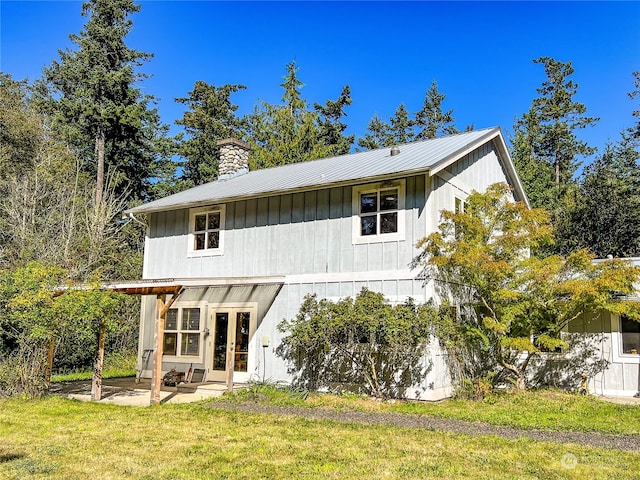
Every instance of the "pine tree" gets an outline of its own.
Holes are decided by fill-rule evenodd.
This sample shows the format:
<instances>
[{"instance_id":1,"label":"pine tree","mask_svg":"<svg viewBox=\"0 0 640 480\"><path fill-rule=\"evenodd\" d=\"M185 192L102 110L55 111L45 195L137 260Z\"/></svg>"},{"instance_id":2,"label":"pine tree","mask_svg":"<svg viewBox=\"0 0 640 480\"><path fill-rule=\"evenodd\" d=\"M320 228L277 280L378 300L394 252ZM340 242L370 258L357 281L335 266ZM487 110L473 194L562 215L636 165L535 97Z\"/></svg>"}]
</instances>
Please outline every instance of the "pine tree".
<instances>
[{"instance_id":1,"label":"pine tree","mask_svg":"<svg viewBox=\"0 0 640 480\"><path fill-rule=\"evenodd\" d=\"M244 134L244 127L243 120L237 117L236 113L238 106L233 103L230 98L233 93L246 89L245 85L223 85L219 87L202 81L197 81L188 97L177 98L176 102L186 105L188 109L180 120L176 120L176 124L184 126L187 136L185 140L181 135L178 141L178 153L186 159L182 177L190 185L199 185L214 180L218 173L218 149L216 145L216 141L231 137L241 139Z\"/></svg>"},{"instance_id":2,"label":"pine tree","mask_svg":"<svg viewBox=\"0 0 640 480\"><path fill-rule=\"evenodd\" d=\"M381 120L376 112L367 125L367 132L364 137L360 137L357 142L359 147L360 147L364 150L371 150L381 148L386 146L390 146L393 142L389 133L390 127L387 123Z\"/></svg>"},{"instance_id":3,"label":"pine tree","mask_svg":"<svg viewBox=\"0 0 640 480\"><path fill-rule=\"evenodd\" d=\"M324 106L316 102L313 107L319 116L318 122L322 141L325 145L332 146L334 155L345 154L349 152L354 142L355 135L344 135L347 125L342 123L341 119L346 116L345 108L353 103L352 102L350 85L345 85L342 90L340 95L335 101L327 100Z\"/></svg>"},{"instance_id":4,"label":"pine tree","mask_svg":"<svg viewBox=\"0 0 640 480\"><path fill-rule=\"evenodd\" d=\"M599 118L585 116L587 106L574 100L578 85L568 78L575 72L570 62L561 62L549 57L540 57L533 62L544 65L547 78L537 90L541 96L533 100L530 110L515 122L514 129L518 137L518 150L514 152L514 160L519 171L523 173L523 180L526 191L537 192L531 196L551 203L532 202L533 207L544 207L552 210L556 209L568 185L573 182L573 177L581 163L579 157L592 155L596 149L576 137L576 131L595 124ZM552 178L541 180L537 175L546 172L545 164L551 167L553 172ZM553 190L551 198L537 193L541 190ZM533 175L528 175L524 170L529 170Z\"/></svg>"},{"instance_id":5,"label":"pine tree","mask_svg":"<svg viewBox=\"0 0 640 480\"><path fill-rule=\"evenodd\" d=\"M426 92L422 109L415 114L415 125L418 127L419 131L416 137L419 140L435 138L438 136L448 135L458 133L453 116L453 109L443 112L442 109L442 103L447 96L438 91L437 82L433 80L430 87Z\"/></svg>"},{"instance_id":6,"label":"pine tree","mask_svg":"<svg viewBox=\"0 0 640 480\"><path fill-rule=\"evenodd\" d=\"M640 167L638 163L640 154L634 147L633 139L624 132L621 139L616 145L608 146L604 154L586 168L576 191L565 200L562 217L557 220L556 240L560 253L567 253L580 248L586 248L601 258L611 255L618 257L629 257L640 256Z\"/></svg>"},{"instance_id":7,"label":"pine tree","mask_svg":"<svg viewBox=\"0 0 640 480\"><path fill-rule=\"evenodd\" d=\"M408 143L414 140L415 134L413 130L414 122L409 119L408 112L404 104L400 104L393 115L390 119L389 137L392 144L403 144Z\"/></svg>"},{"instance_id":8,"label":"pine tree","mask_svg":"<svg viewBox=\"0 0 640 480\"><path fill-rule=\"evenodd\" d=\"M636 120L636 124L628 129L628 133L630 134L631 138L640 143L640 107L639 109L634 110L632 114ZM633 100L637 98L640 102L640 71L636 71L632 73L634 80L634 90L627 95Z\"/></svg>"},{"instance_id":9,"label":"pine tree","mask_svg":"<svg viewBox=\"0 0 640 480\"><path fill-rule=\"evenodd\" d=\"M160 160L157 144L166 135L167 127L161 124L157 110L150 106L154 101L153 97L143 94L136 83L146 77L135 70L153 56L130 48L125 44L125 38L130 32L133 24L129 17L141 9L130 0L89 0L82 5L82 15L89 18L80 33L69 35L77 50L59 51L60 61L56 60L44 70L44 77L39 84L42 107L52 114L55 126L76 149L84 162L84 167L96 177L96 203L100 203L105 189L105 174L118 186L118 190L139 198L145 198L155 163Z\"/></svg>"},{"instance_id":10,"label":"pine tree","mask_svg":"<svg viewBox=\"0 0 640 480\"><path fill-rule=\"evenodd\" d=\"M272 104L262 101L246 119L247 125L246 139L251 147L249 162L250 169L268 168L276 166L322 158L333 155L334 147L323 142L323 130L318 126L319 118L317 111L307 109L307 102L302 97L300 90L304 84L297 76L298 68L294 62L290 62L286 67L284 82L280 86L285 90L282 99L283 104Z\"/></svg>"}]
</instances>

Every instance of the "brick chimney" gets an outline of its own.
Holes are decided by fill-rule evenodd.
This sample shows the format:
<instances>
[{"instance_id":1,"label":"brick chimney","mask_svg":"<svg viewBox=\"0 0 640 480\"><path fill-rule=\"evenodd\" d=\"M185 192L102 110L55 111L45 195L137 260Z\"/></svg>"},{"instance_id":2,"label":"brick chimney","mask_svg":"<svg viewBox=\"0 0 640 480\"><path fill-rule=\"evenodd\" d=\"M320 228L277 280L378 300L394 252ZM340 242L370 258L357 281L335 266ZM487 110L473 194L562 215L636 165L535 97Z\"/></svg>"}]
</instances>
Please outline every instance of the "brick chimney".
<instances>
[{"instance_id":1,"label":"brick chimney","mask_svg":"<svg viewBox=\"0 0 640 480\"><path fill-rule=\"evenodd\" d=\"M217 145L219 152L218 179L221 180L228 179L242 174L249 173L248 160L250 148L248 144L233 138L229 138L217 141Z\"/></svg>"}]
</instances>

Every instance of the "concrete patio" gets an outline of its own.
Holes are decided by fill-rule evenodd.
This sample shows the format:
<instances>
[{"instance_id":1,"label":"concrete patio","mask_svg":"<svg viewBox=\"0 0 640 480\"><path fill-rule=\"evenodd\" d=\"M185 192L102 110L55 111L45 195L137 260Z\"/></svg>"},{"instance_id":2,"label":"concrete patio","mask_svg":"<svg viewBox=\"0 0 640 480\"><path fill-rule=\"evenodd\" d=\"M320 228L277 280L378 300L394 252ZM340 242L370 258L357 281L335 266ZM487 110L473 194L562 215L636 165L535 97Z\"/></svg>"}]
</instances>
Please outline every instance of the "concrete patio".
<instances>
[{"instance_id":1,"label":"concrete patio","mask_svg":"<svg viewBox=\"0 0 640 480\"><path fill-rule=\"evenodd\" d=\"M140 379L139 383L135 383L135 377L103 380L101 403L107 403L119 405L138 406L149 406L151 395L150 379ZM161 403L175 404L180 403L190 403L221 396L227 391L226 384L215 382L181 384L177 386L162 386L160 394ZM91 380L55 383L51 385L50 393L68 398L84 401L91 401ZM236 384L234 390L244 388L244 385Z\"/></svg>"}]
</instances>

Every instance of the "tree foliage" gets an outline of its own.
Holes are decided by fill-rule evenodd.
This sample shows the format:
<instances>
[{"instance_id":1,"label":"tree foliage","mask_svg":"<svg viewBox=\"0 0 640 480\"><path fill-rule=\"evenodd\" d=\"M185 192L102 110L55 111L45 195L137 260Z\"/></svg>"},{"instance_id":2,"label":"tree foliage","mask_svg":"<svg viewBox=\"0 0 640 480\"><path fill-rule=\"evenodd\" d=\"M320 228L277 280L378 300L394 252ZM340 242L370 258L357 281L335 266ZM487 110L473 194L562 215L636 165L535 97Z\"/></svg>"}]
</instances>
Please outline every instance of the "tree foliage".
<instances>
[{"instance_id":1,"label":"tree foliage","mask_svg":"<svg viewBox=\"0 0 640 480\"><path fill-rule=\"evenodd\" d=\"M559 251L566 254L577 249L586 248L602 259L610 255L617 257L629 257L640 256L640 163L640 153L635 149L633 140L624 132L621 141L617 144L607 147L606 151L594 162L586 167L577 187L565 200L562 216L558 219L556 235Z\"/></svg>"},{"instance_id":2,"label":"tree foliage","mask_svg":"<svg viewBox=\"0 0 640 480\"><path fill-rule=\"evenodd\" d=\"M586 116L586 106L573 98L577 93L578 85L569 78L574 72L571 62L562 62L549 57L539 57L533 63L544 65L546 79L537 90L539 96L533 100L530 110L517 120L514 126L513 159L533 206L554 210L565 192L581 162L579 157L585 157L594 153L596 149L577 137L576 131L595 125L599 118ZM549 191L554 192L550 197Z\"/></svg>"},{"instance_id":3,"label":"tree foliage","mask_svg":"<svg viewBox=\"0 0 640 480\"><path fill-rule=\"evenodd\" d=\"M0 272L0 340L0 358L4 356L17 361L16 356L27 355L22 362L10 362L6 365L0 365L0 370L18 366L14 376L5 370L0 377L4 379L0 387L0 394L12 394L19 393L33 396L41 393L45 386L46 353L51 342L59 342L61 338L83 332L95 332L98 323L105 322L113 329L117 324L113 314L120 304L120 294L95 288L72 290L65 294L55 297L55 292L66 281L68 273L62 268L37 262L30 262L24 267Z\"/></svg>"},{"instance_id":4,"label":"tree foliage","mask_svg":"<svg viewBox=\"0 0 640 480\"><path fill-rule=\"evenodd\" d=\"M226 138L242 138L244 126L243 122L237 115L238 106L232 102L231 95L247 88L243 85L223 85L219 87L202 81L197 81L188 97L177 98L176 102L186 105L188 109L175 123L184 127L187 138L179 137L178 142L178 153L187 160L183 165L183 171L182 178L187 181L190 186L203 184L216 179L218 174L218 164L219 154L216 142Z\"/></svg>"},{"instance_id":5,"label":"tree foliage","mask_svg":"<svg viewBox=\"0 0 640 480\"><path fill-rule=\"evenodd\" d=\"M74 148L81 161L82 168L96 177L96 201L100 202L103 192L109 183L116 186L119 194L125 193L135 198L146 199L150 181L158 164L165 166L167 158L161 158L167 127L161 124L157 110L151 106L154 101L153 97L143 94L137 84L145 76L136 72L136 68L151 58L151 54L145 53L129 48L124 41L133 24L129 17L141 9L131 0L89 0L82 5L82 15L88 18L83 30L69 37L77 49L59 50L60 61L54 60L50 66L44 69L44 77L39 84L40 104L54 119L53 125Z\"/></svg>"},{"instance_id":6,"label":"tree foliage","mask_svg":"<svg viewBox=\"0 0 640 480\"><path fill-rule=\"evenodd\" d=\"M628 133L633 140L640 143L640 107L632 112L632 114L636 120L636 124L628 129ZM634 79L633 82L634 88L628 95L632 100L636 99L640 102L640 71L634 71L632 74Z\"/></svg>"},{"instance_id":7,"label":"tree foliage","mask_svg":"<svg viewBox=\"0 0 640 480\"><path fill-rule=\"evenodd\" d=\"M11 383L20 391L31 394L42 388L42 373L47 359L42 343L45 339L42 332L55 336L55 367L60 368L79 368L90 364L94 355L95 333L88 328L79 328L88 313L76 312L70 325L58 313L53 326L51 313L68 299L76 303L76 307L90 309L85 298L74 294L51 305L53 288L67 281L86 281L97 278L130 278L139 276L142 257L142 230L138 224L119 221L124 203L110 190L105 191L101 203L95 201L95 182L82 168L76 155L49 125L48 118L32 105L28 84L3 76L0 85L0 102L9 108L0 110L0 122L8 126L0 150L0 157L13 165L0 171L0 268L2 272L5 306L1 313L3 325L0 358L3 381ZM131 351L137 339L130 334L136 331L138 302L132 299L119 301L118 334L109 338L109 347ZM119 338L126 338L129 344L123 345Z\"/></svg>"},{"instance_id":8,"label":"tree foliage","mask_svg":"<svg viewBox=\"0 0 640 480\"><path fill-rule=\"evenodd\" d=\"M434 79L426 93L422 108L415 114L415 124L419 130L415 138L419 140L435 138L439 136L449 135L459 133L455 126L455 121L453 115L453 108L445 112L442 109L442 103L446 97L446 95L438 91L437 82Z\"/></svg>"},{"instance_id":9,"label":"tree foliage","mask_svg":"<svg viewBox=\"0 0 640 480\"><path fill-rule=\"evenodd\" d=\"M302 96L300 90L304 84L299 79L297 75L298 68L294 61L286 65L286 75L284 76L282 104L272 104L262 101L247 118L247 128L246 141L252 147L249 160L251 169L269 168L276 166L312 160L331 156L339 151L340 145L324 143L332 138L327 136L327 124L321 125L318 111L309 109L306 101ZM345 98L342 103L347 104ZM328 121L326 115L323 120Z\"/></svg>"},{"instance_id":10,"label":"tree foliage","mask_svg":"<svg viewBox=\"0 0 640 480\"><path fill-rule=\"evenodd\" d=\"M562 329L585 312L604 309L617 313L628 313L640 318L640 312L637 303L623 301L619 296L634 293L633 283L640 280L640 269L616 260L594 263L593 256L581 249L565 257L553 255L543 259L528 255L531 251L552 240L552 229L547 211L540 209L528 209L525 204L512 202L507 184L497 184L489 187L485 193L473 192L467 199L463 212L443 211L439 231L423 239L418 246L423 250L417 261L424 265L426 278L433 281L442 298L459 303L462 314L455 325L454 332L462 343L471 338L471 344L480 346L475 356L489 358L488 363L505 378L511 378L519 388L525 388L529 363L534 355L566 345L559 336Z\"/></svg>"},{"instance_id":11,"label":"tree foliage","mask_svg":"<svg viewBox=\"0 0 640 480\"><path fill-rule=\"evenodd\" d=\"M452 109L445 112L442 109L442 103L447 96L438 91L437 83L433 80L430 87L426 92L422 108L416 112L413 118L410 117L405 105L401 103L388 122L382 121L376 113L367 126L365 136L358 138L357 145L365 150L369 150L412 142L416 140L424 140L457 133Z\"/></svg>"},{"instance_id":12,"label":"tree foliage","mask_svg":"<svg viewBox=\"0 0 640 480\"><path fill-rule=\"evenodd\" d=\"M306 296L297 316L292 320L284 320L279 326L280 330L287 333L277 351L278 355L288 361L296 384L310 389L327 388L362 388L366 393L380 397L403 397L407 388L414 386L422 380L430 367L424 360L424 349L430 338L430 328L436 315L435 309L427 305L417 306L410 300L402 304L393 306L386 302L382 294L363 289L354 299L348 298L335 302L325 299L318 300L314 294Z\"/></svg>"},{"instance_id":13,"label":"tree foliage","mask_svg":"<svg viewBox=\"0 0 640 480\"><path fill-rule=\"evenodd\" d=\"M317 103L314 104L314 108L318 114L318 123L320 130L321 143L334 147L332 154L337 155L348 154L354 142L355 135L345 135L347 125L341 121L346 115L345 108L352 104L350 85L345 85L342 90L340 96L335 100L327 100L324 105Z\"/></svg>"}]
</instances>

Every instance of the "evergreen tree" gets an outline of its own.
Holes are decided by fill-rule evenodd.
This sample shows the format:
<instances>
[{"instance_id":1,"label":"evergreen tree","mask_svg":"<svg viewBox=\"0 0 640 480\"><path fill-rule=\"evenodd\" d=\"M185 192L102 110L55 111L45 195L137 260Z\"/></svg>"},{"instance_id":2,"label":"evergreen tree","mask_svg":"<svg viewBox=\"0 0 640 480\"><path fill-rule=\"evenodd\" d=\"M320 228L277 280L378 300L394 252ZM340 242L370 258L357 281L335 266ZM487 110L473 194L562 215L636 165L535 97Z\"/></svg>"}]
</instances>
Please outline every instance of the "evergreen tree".
<instances>
[{"instance_id":1,"label":"evergreen tree","mask_svg":"<svg viewBox=\"0 0 640 480\"><path fill-rule=\"evenodd\" d=\"M581 163L577 157L592 155L596 149L576 137L576 130L592 126L597 122L598 118L585 116L586 106L574 100L578 85L568 78L575 72L570 62L561 62L549 57L540 57L533 62L544 65L547 78L537 90L541 96L533 100L530 111L515 122L514 128L517 136L518 147L514 152L514 160L519 171L523 173L522 178L527 192L534 192L531 197L537 200L531 205L555 210L568 185L573 182L573 176ZM549 165L552 169L552 177L541 180L536 175L547 173L544 164ZM541 189L554 191L551 199L542 194ZM537 202L543 199L552 203L542 204ZM536 184L528 184L533 180Z\"/></svg>"},{"instance_id":2,"label":"evergreen tree","mask_svg":"<svg viewBox=\"0 0 640 480\"><path fill-rule=\"evenodd\" d=\"M346 116L345 108L352 104L350 85L345 85L342 90L340 95L335 101L327 100L324 106L316 102L313 107L319 116L318 122L321 133L322 142L326 145L334 147L334 154L339 155L348 153L354 143L355 135L344 135L347 125L342 123L341 119Z\"/></svg>"},{"instance_id":3,"label":"evergreen tree","mask_svg":"<svg viewBox=\"0 0 640 480\"><path fill-rule=\"evenodd\" d=\"M69 36L77 50L59 51L60 59L44 69L44 78L39 84L43 107L53 115L54 125L76 149L84 163L84 168L96 177L95 198L99 204L105 190L105 174L116 185L119 192L126 192L135 197L144 199L159 156L158 142L166 135L167 127L161 124L157 110L151 107L153 97L143 94L136 84L144 75L136 73L136 68L151 58L150 54L131 49L125 43L125 38L132 29L132 21L128 18L141 9L131 0L89 0L82 5L82 15L89 18L82 31Z\"/></svg>"},{"instance_id":4,"label":"evergreen tree","mask_svg":"<svg viewBox=\"0 0 640 480\"><path fill-rule=\"evenodd\" d=\"M300 89L305 85L297 76L297 72L299 69L294 60L286 65L286 73L283 78L285 82L279 85L284 89L282 100L289 110L291 116L299 120L303 110L305 110L307 106L306 101L302 100Z\"/></svg>"},{"instance_id":5,"label":"evergreen tree","mask_svg":"<svg viewBox=\"0 0 640 480\"><path fill-rule=\"evenodd\" d=\"M610 255L617 257L627 257L640 256L640 166L638 162L640 154L635 148L630 136L623 132L621 141L613 146L608 146L603 155L585 169L579 185L574 194L567 196L563 210L563 214L557 221L556 241L560 252L567 253L580 248L587 248L600 258Z\"/></svg>"},{"instance_id":6,"label":"evergreen tree","mask_svg":"<svg viewBox=\"0 0 640 480\"><path fill-rule=\"evenodd\" d=\"M634 110L632 114L636 120L636 124L632 127L629 128L629 133L632 139L640 143L640 107L639 109ZM640 71L636 71L632 73L634 80L634 90L628 94L631 99L636 99L640 100Z\"/></svg>"},{"instance_id":7,"label":"evergreen tree","mask_svg":"<svg viewBox=\"0 0 640 480\"><path fill-rule=\"evenodd\" d=\"M281 87L285 90L282 99L283 104L275 105L262 101L247 118L247 133L246 140L252 146L249 161L251 169L268 168L276 166L305 161L332 156L335 147L323 143L322 130L318 124L319 120L318 112L307 109L307 102L301 97L300 88L304 85L297 76L298 67L292 62L286 66L286 73Z\"/></svg>"},{"instance_id":8,"label":"evergreen tree","mask_svg":"<svg viewBox=\"0 0 640 480\"><path fill-rule=\"evenodd\" d=\"M414 122L409 119L408 112L404 104L400 104L393 115L390 119L389 140L392 144L403 144L408 143L414 140L415 135L413 130Z\"/></svg>"},{"instance_id":9,"label":"evergreen tree","mask_svg":"<svg viewBox=\"0 0 640 480\"><path fill-rule=\"evenodd\" d=\"M442 103L447 96L438 91L437 82L433 80L430 87L426 92L422 109L415 114L415 125L418 127L419 131L416 137L419 140L435 138L438 136L448 135L458 133L456 128L452 109L445 112L442 109Z\"/></svg>"},{"instance_id":10,"label":"evergreen tree","mask_svg":"<svg viewBox=\"0 0 640 480\"><path fill-rule=\"evenodd\" d=\"M364 137L360 137L357 142L359 147L360 147L364 150L372 150L392 145L393 141L389 133L390 125L380 119L376 112L367 126L367 132Z\"/></svg>"},{"instance_id":11,"label":"evergreen tree","mask_svg":"<svg viewBox=\"0 0 640 480\"><path fill-rule=\"evenodd\" d=\"M187 138L183 140L181 135L178 140L178 153L187 160L183 166L183 179L190 185L199 185L213 180L217 177L219 152L215 142L228 137L243 138L243 121L236 116L238 106L233 103L230 97L234 93L247 88L243 85L224 85L220 87L201 81L197 81L188 97L177 98L176 102L186 105L188 109L180 120L176 120L176 124L183 126L187 134Z\"/></svg>"}]
</instances>

